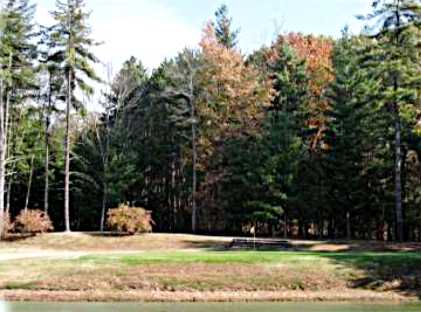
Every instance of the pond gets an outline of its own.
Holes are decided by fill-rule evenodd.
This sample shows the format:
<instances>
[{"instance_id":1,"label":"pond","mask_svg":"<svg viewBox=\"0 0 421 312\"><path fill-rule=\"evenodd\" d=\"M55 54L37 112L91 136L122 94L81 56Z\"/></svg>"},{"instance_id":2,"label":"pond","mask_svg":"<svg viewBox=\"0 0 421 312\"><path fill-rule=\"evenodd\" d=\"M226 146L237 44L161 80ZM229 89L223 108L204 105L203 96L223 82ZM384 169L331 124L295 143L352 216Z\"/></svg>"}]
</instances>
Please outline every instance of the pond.
<instances>
[{"instance_id":1,"label":"pond","mask_svg":"<svg viewBox=\"0 0 421 312\"><path fill-rule=\"evenodd\" d=\"M252 312L256 311L261 312L421 312L421 305L378 305L356 304L312 303L288 303L284 304L280 303L231 303L209 304L200 303L184 304L157 304L111 303L69 303L65 304L59 303L0 303L0 312L194 312L198 311L203 312Z\"/></svg>"}]
</instances>

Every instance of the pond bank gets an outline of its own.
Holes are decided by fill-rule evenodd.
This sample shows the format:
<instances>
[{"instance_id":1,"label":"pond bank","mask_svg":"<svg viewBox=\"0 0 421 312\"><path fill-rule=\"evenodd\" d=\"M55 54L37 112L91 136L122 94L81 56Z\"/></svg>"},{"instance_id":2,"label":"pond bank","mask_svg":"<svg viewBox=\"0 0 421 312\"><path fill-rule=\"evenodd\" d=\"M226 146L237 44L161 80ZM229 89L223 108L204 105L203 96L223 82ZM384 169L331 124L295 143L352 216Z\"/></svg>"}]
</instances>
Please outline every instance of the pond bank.
<instances>
[{"instance_id":1,"label":"pond bank","mask_svg":"<svg viewBox=\"0 0 421 312\"><path fill-rule=\"evenodd\" d=\"M129 237L117 237L99 236L95 233L73 233L69 234L49 234L11 242L0 242L0 299L21 301L122 302L243 302L247 301L290 302L338 301L357 302L413 302L421 299L421 245L389 245L361 242L342 243L303 241L290 241L296 248L289 250L229 250L225 248L229 238L177 235L152 234Z\"/></svg>"},{"instance_id":2,"label":"pond bank","mask_svg":"<svg viewBox=\"0 0 421 312\"><path fill-rule=\"evenodd\" d=\"M101 291L97 290L77 291L24 290L0 290L0 298L7 301L59 302L353 302L376 303L408 303L419 302L419 299L415 296L402 295L394 292L379 292L367 290L360 290L338 289L339 290L319 291L211 291L194 292L186 291L143 291L139 290L119 291Z\"/></svg>"}]
</instances>

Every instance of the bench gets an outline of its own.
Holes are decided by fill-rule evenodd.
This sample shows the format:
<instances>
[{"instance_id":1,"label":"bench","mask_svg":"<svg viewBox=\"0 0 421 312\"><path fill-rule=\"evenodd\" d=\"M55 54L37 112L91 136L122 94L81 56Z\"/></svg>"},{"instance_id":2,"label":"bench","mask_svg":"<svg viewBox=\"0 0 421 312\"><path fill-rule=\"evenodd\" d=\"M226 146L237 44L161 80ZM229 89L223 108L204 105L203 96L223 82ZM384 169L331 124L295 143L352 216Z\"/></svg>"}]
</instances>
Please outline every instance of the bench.
<instances>
[{"instance_id":1,"label":"bench","mask_svg":"<svg viewBox=\"0 0 421 312\"><path fill-rule=\"evenodd\" d=\"M255 239L252 238L248 239L234 239L228 244L227 248L232 249L255 249L253 248L260 249L266 248L269 249L287 249L292 247L290 243L286 240L272 239L267 239L257 238Z\"/></svg>"}]
</instances>

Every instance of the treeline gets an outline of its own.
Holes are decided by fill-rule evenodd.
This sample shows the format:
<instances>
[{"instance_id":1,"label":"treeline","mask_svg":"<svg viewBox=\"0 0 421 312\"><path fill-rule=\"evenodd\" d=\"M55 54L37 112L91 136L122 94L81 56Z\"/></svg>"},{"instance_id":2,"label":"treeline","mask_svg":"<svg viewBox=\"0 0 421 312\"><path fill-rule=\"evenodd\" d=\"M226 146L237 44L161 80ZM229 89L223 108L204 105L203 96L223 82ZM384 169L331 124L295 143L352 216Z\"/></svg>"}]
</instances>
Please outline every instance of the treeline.
<instances>
[{"instance_id":1,"label":"treeline","mask_svg":"<svg viewBox=\"0 0 421 312\"><path fill-rule=\"evenodd\" d=\"M352 35L345 28L340 39L293 33L279 35L273 43L245 56L238 48L238 30L233 29L227 7L222 5L204 29L198 49L186 49L150 72L134 57L125 62L117 74L100 79L93 69L97 59L90 50L97 43L90 37L89 16L83 0L58 1L54 17L56 25L48 27L34 26L33 16L35 8L28 0L8 0L2 8L0 19L0 231L3 212L14 217L24 208L43 209L51 216L56 229L75 230L105 230L105 217L108 210L122 203L151 210L156 231L225 234L247 234L253 225L259 235L311 238L339 238L397 240L421 240L421 61L421 6L418 0L374 1L372 14L362 17L368 26L361 35ZM102 113L87 112L84 106L85 98L93 95L92 80L100 82Z\"/></svg>"}]
</instances>

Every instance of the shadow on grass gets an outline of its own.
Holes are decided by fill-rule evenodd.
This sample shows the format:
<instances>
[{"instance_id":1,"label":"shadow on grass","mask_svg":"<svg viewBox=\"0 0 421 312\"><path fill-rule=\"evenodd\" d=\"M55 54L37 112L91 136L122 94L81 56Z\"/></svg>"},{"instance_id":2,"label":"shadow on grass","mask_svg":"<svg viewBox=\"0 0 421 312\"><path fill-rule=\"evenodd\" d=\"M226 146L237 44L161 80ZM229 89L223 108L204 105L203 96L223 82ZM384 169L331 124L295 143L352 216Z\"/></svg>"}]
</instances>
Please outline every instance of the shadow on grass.
<instances>
[{"instance_id":1,"label":"shadow on grass","mask_svg":"<svg viewBox=\"0 0 421 312\"><path fill-rule=\"evenodd\" d=\"M350 288L358 288L382 291L393 291L410 295L414 295L421 299L421 253L417 252L351 252L331 253L328 252L324 253L319 253L321 257L327 258L337 264L362 270L365 276L357 278L350 277L349 284Z\"/></svg>"},{"instance_id":2,"label":"shadow on grass","mask_svg":"<svg viewBox=\"0 0 421 312\"><path fill-rule=\"evenodd\" d=\"M92 237L130 237L135 235L133 234L118 232L86 232L86 234ZM138 235L142 235L140 234L135 234Z\"/></svg>"},{"instance_id":3,"label":"shadow on grass","mask_svg":"<svg viewBox=\"0 0 421 312\"><path fill-rule=\"evenodd\" d=\"M421 243L395 243L391 242L369 241L357 241L335 240L328 240L326 241L302 242L295 242L294 245L297 249L304 251L309 250L314 250L318 251L347 252L357 251L362 252L384 252L415 251L421 251Z\"/></svg>"},{"instance_id":4,"label":"shadow on grass","mask_svg":"<svg viewBox=\"0 0 421 312\"><path fill-rule=\"evenodd\" d=\"M263 245L260 242L253 246L253 241L249 238L250 242L248 246L243 245L241 246L233 246L232 240L221 241L211 240L197 240L183 239L182 242L190 248L206 249L209 251L254 251L252 250L261 251L293 251L297 249L291 245L289 248L285 248L285 246ZM269 241L272 239L266 239Z\"/></svg>"},{"instance_id":5,"label":"shadow on grass","mask_svg":"<svg viewBox=\"0 0 421 312\"><path fill-rule=\"evenodd\" d=\"M174 247L177 247L189 249L204 249L218 251L226 250L227 243L220 241L214 240L208 239L210 240L197 240L185 238L178 241L174 241ZM86 232L86 234L94 238L100 237L103 238L109 238L130 237L138 237L142 238L143 234L133 234L114 232ZM159 242L154 241L151 237L147 237L146 241L152 243L156 243L156 247L162 247Z\"/></svg>"},{"instance_id":6,"label":"shadow on grass","mask_svg":"<svg viewBox=\"0 0 421 312\"><path fill-rule=\"evenodd\" d=\"M206 249L216 251L225 251L229 250L236 251L245 251L249 250L266 251L279 251L324 252L386 252L409 251L421 251L421 244L399 244L375 242L363 241L355 241L351 242L335 240L331 241L298 242L294 242L287 247L283 246L272 246L268 245L264 246L258 244L255 248L251 242L249 246L235 246L234 249L231 245L231 241L226 241L224 242L212 240L204 240L200 241L196 240L183 239L181 243L185 244L188 248L193 248ZM325 249L321 248L323 245Z\"/></svg>"},{"instance_id":7,"label":"shadow on grass","mask_svg":"<svg viewBox=\"0 0 421 312\"><path fill-rule=\"evenodd\" d=\"M183 239L182 242L186 247L186 248L199 249L206 249L212 251L226 251L227 249L228 242L224 242L212 240L203 240L199 241L195 240Z\"/></svg>"},{"instance_id":8,"label":"shadow on grass","mask_svg":"<svg viewBox=\"0 0 421 312\"><path fill-rule=\"evenodd\" d=\"M345 247L339 251L331 251L327 250L319 251L313 251L312 248L320 246L320 242L308 243L294 243L292 248L283 249L277 248L259 248L255 251L277 251L281 253L283 251L304 253L310 255L315 255L322 258L328 259L333 263L346 268L356 269L364 273L362 274L350 274L347 276L350 288L361 289L368 289L378 291L390 291L413 296L417 296L421 301L421 255L419 243L404 243L400 244L396 243L361 241L345 242L347 241L329 241L322 244L336 245ZM207 243L190 242L194 247L203 248L207 248L213 251L241 251L254 250L247 248L241 248L231 249L227 248L228 244L220 244L211 241Z\"/></svg>"},{"instance_id":9,"label":"shadow on grass","mask_svg":"<svg viewBox=\"0 0 421 312\"><path fill-rule=\"evenodd\" d=\"M9 234L3 238L4 241L9 242L14 242L28 240L26 239L32 238L36 236L36 234L26 233L28 234Z\"/></svg>"}]
</instances>

